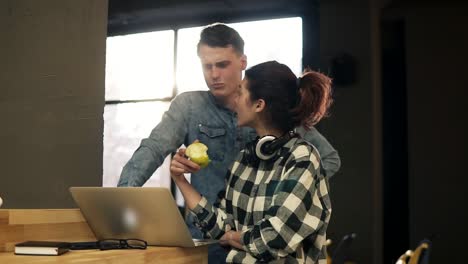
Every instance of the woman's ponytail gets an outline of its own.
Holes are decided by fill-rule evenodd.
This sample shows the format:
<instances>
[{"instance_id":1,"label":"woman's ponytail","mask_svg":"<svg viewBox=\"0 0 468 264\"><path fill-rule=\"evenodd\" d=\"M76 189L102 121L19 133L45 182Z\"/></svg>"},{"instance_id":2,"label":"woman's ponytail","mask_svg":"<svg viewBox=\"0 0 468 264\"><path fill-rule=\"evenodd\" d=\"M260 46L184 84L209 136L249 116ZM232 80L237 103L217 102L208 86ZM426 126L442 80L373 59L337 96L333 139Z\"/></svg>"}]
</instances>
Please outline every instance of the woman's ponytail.
<instances>
[{"instance_id":1,"label":"woman's ponytail","mask_svg":"<svg viewBox=\"0 0 468 264\"><path fill-rule=\"evenodd\" d=\"M303 75L298 80L300 99L298 104L292 111L294 120L307 128L308 128L316 124L324 117L328 116L328 110L332 103L331 90L332 81L329 77L316 71L306 70Z\"/></svg>"}]
</instances>

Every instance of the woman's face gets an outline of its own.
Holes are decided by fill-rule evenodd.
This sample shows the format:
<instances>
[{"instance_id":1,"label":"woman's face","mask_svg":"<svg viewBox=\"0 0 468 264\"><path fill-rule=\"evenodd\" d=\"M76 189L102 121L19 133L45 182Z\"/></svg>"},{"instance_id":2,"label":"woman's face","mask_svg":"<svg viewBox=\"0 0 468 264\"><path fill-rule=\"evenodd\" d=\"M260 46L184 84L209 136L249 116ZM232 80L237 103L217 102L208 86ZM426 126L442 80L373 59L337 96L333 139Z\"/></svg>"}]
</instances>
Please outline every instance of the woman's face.
<instances>
[{"instance_id":1,"label":"woman's face","mask_svg":"<svg viewBox=\"0 0 468 264\"><path fill-rule=\"evenodd\" d=\"M255 122L257 119L256 104L250 100L250 93L248 89L247 90L248 85L248 81L245 77L241 84L238 88L238 95L236 99L236 109L238 126L247 126L254 127Z\"/></svg>"}]
</instances>

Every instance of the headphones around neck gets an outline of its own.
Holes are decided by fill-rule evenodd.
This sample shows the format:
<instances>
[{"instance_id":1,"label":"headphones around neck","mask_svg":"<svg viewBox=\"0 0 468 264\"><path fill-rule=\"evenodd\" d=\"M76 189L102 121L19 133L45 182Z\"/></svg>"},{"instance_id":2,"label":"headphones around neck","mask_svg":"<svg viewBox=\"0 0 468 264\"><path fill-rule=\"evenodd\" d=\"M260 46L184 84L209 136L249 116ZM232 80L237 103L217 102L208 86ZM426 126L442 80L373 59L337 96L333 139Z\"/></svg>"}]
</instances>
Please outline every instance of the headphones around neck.
<instances>
[{"instance_id":1,"label":"headphones around neck","mask_svg":"<svg viewBox=\"0 0 468 264\"><path fill-rule=\"evenodd\" d=\"M269 160L278 155L279 153L279 149L291 139L298 135L293 131L289 131L277 139L275 136L269 135L264 136L260 138L258 137L253 141L247 144L245 148L245 155L249 163L253 163L262 160Z\"/></svg>"}]
</instances>

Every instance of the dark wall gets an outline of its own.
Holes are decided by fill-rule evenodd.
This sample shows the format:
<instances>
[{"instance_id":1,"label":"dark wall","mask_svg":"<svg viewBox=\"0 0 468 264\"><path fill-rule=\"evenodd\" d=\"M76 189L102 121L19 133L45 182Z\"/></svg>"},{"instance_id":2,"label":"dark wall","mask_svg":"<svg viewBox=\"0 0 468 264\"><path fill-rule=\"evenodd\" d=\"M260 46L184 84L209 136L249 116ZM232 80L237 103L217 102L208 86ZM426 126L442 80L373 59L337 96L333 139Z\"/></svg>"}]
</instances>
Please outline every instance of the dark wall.
<instances>
[{"instance_id":1,"label":"dark wall","mask_svg":"<svg viewBox=\"0 0 468 264\"><path fill-rule=\"evenodd\" d=\"M431 263L465 263L466 259L463 253L464 240L468 235L468 230L465 226L468 221L466 206L468 199L465 189L468 183L464 167L467 161L466 151L468 130L466 125L468 109L466 102L468 83L467 67L468 51L468 41L467 18L468 5L455 2L421 7L411 6L403 9L406 23L407 92L408 102L409 207L410 244L415 245L420 239L434 234Z\"/></svg>"},{"instance_id":2,"label":"dark wall","mask_svg":"<svg viewBox=\"0 0 468 264\"><path fill-rule=\"evenodd\" d=\"M90 0L76 1L45 0L41 1L27 0L0 1L0 30L1 34L0 49L0 118L1 122L0 137L0 195L3 199L3 208L60 208L75 207L68 190L69 186L84 185L102 186L103 107L104 103L104 78L107 2Z\"/></svg>"},{"instance_id":3,"label":"dark wall","mask_svg":"<svg viewBox=\"0 0 468 264\"><path fill-rule=\"evenodd\" d=\"M371 30L371 9L367 1L321 1L319 10L320 18L320 64L323 72L333 72L333 66L332 61L342 54L346 54L355 60L356 81L345 85L335 85L334 94L335 101L332 110L331 116L319 125L320 130L338 150L342 161L342 168L330 181L333 206L332 220L328 230L328 237L335 241L335 247L341 237L349 233L354 232L358 235L352 244L350 257L358 263L379 263L381 243L379 214L381 209L380 198L381 192L376 186L381 177L376 168L375 157L376 123L373 116L378 112L373 103L374 89L372 85L374 76L372 70L372 53L373 37Z\"/></svg>"},{"instance_id":4,"label":"dark wall","mask_svg":"<svg viewBox=\"0 0 468 264\"><path fill-rule=\"evenodd\" d=\"M383 5L376 21L373 1L320 1L320 54L322 69L330 69L330 61L339 53L348 53L357 60L357 82L351 85L335 87L335 102L331 118L320 124L321 131L328 137L340 152L343 164L341 170L331 182L333 199L333 216L328 235L335 238L351 231L357 232L358 236L352 246L352 257L361 263L393 263L408 248L415 248L420 240L429 237L433 238L433 249L430 263L464 263L463 255L454 252L461 252L464 238L468 235L464 225L467 221L465 188L467 181L463 167L467 160L465 152L466 145L466 89L468 82L465 62L467 58L468 37L466 10L467 4L456 1L441 2L397 1ZM398 33L382 38L384 24L389 21L400 21ZM393 61L383 60L381 52L390 45L400 45ZM383 79L375 68L398 67ZM393 122L383 118L396 118ZM386 159L390 155L400 155ZM379 135L375 133L384 128ZM380 52L374 52L377 46ZM379 156L382 163L379 167Z\"/></svg>"},{"instance_id":5,"label":"dark wall","mask_svg":"<svg viewBox=\"0 0 468 264\"><path fill-rule=\"evenodd\" d=\"M401 19L383 20L380 24L381 28L382 88L382 132L383 170L383 236L384 240L383 255L384 259L394 263L399 254L410 248L409 237L409 211L408 186L409 182L408 159L408 125L406 65L406 57L405 20Z\"/></svg>"}]
</instances>

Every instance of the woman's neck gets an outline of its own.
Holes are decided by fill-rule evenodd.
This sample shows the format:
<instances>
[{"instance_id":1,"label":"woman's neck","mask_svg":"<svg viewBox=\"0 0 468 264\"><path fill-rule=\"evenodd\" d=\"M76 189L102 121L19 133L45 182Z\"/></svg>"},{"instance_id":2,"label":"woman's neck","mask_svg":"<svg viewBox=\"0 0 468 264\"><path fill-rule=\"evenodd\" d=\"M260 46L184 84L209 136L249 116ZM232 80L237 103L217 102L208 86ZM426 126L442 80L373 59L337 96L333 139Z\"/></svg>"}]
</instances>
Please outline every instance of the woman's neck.
<instances>
[{"instance_id":1,"label":"woman's neck","mask_svg":"<svg viewBox=\"0 0 468 264\"><path fill-rule=\"evenodd\" d=\"M285 133L282 131L277 129L265 127L265 126L260 125L260 126L253 128L255 129L258 136L262 137L267 135L271 135L276 137L280 137Z\"/></svg>"}]
</instances>

